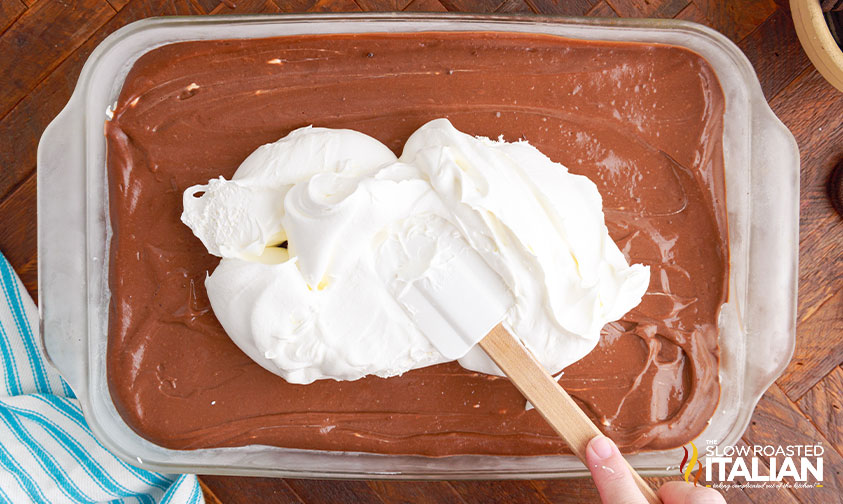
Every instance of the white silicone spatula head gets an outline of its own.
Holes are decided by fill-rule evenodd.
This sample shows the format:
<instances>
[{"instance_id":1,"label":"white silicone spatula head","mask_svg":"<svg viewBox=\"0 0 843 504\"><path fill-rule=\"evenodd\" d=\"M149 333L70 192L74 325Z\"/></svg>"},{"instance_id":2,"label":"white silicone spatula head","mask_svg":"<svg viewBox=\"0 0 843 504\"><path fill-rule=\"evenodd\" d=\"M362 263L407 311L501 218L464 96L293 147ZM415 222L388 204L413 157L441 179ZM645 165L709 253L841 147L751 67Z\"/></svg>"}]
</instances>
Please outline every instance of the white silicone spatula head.
<instances>
[{"instance_id":1,"label":"white silicone spatula head","mask_svg":"<svg viewBox=\"0 0 843 504\"><path fill-rule=\"evenodd\" d=\"M395 297L423 333L444 356L450 359L460 358L477 343L483 349L564 440L576 455L585 462L588 441L601 433L591 420L519 340L507 332L500 322L514 302L510 292L496 272L462 239L457 231L444 220L417 221L386 238L380 248L378 269ZM634 481L650 504L660 504L660 499L644 479L630 466Z\"/></svg>"},{"instance_id":2,"label":"white silicone spatula head","mask_svg":"<svg viewBox=\"0 0 843 504\"><path fill-rule=\"evenodd\" d=\"M378 269L395 298L422 332L442 355L452 360L461 358L504 318L505 314L514 303L513 297L502 279L460 235L456 229L445 221L431 216L426 219L419 218L405 226L400 232L390 235L380 248Z\"/></svg>"}]
</instances>

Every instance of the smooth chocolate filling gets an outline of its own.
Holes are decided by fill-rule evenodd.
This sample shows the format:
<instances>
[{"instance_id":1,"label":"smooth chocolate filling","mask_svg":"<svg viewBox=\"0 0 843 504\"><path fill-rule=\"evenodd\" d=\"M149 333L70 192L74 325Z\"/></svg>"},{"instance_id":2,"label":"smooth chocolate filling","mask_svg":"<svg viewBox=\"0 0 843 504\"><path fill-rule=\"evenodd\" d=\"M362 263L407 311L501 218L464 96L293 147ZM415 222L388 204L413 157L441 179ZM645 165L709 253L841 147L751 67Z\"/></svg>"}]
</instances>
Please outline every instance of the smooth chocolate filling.
<instances>
[{"instance_id":1,"label":"smooth chocolate filling","mask_svg":"<svg viewBox=\"0 0 843 504\"><path fill-rule=\"evenodd\" d=\"M140 57L127 76L112 120L106 124L112 238L110 264L111 299L107 364L110 393L121 415L140 435L158 444L177 449L264 444L287 447L439 456L455 454L537 455L565 452L563 443L506 379L470 372L453 363L416 370L388 379L370 377L352 382L324 380L305 386L290 384L253 363L229 339L211 312L203 282L218 262L180 221L182 191L217 176L230 177L249 152L304 125L356 129L377 138L398 153L409 135L428 120L446 116L461 131L494 138L525 139L573 172L588 175L600 187L609 231L629 260L651 266L651 283L642 303L619 322L607 324L597 349L564 372L560 382L626 452L674 447L697 437L713 414L719 399L717 313L727 293L728 259L722 149L723 93L708 62L688 50L664 45L576 41L544 35L469 32L295 36L255 40L196 41L163 46Z\"/></svg>"}]
</instances>

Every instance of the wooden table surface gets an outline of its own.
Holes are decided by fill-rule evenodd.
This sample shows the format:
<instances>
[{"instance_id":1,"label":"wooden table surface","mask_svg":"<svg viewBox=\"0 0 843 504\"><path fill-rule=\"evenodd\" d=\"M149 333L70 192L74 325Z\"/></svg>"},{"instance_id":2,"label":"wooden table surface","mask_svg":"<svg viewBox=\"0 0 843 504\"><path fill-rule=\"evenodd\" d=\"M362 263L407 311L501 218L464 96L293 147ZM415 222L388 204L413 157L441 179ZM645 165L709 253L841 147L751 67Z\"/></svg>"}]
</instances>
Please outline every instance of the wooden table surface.
<instances>
[{"instance_id":1,"label":"wooden table surface","mask_svg":"<svg viewBox=\"0 0 843 504\"><path fill-rule=\"evenodd\" d=\"M741 489L728 491L728 502L796 503L840 502L843 494L843 367L843 218L832 210L826 187L832 168L843 161L843 95L830 87L814 69L797 42L786 0L291 0L0 0L0 243L0 248L34 296L36 291L36 149L42 131L67 102L85 60L98 43L117 28L144 17L162 15L313 11L355 11L378 10L499 12L609 17L656 17L692 20L715 28L737 43L754 65L771 108L795 135L801 154L800 258L797 345L791 364L760 401L742 444L824 444L824 488L777 490ZM296 480L201 476L208 502L328 504L429 502L458 503L560 503L600 502L590 480L400 482Z\"/></svg>"}]
</instances>

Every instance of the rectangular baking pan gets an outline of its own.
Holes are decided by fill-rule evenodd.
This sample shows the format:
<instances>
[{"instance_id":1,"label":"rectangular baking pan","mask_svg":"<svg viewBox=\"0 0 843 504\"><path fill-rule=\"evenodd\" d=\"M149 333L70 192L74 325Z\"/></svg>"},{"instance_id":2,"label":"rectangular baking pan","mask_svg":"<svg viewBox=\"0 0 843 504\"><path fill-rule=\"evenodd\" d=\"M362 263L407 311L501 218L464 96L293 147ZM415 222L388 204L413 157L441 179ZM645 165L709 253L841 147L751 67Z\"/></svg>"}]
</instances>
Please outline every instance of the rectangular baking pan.
<instances>
[{"instance_id":1,"label":"rectangular baking pan","mask_svg":"<svg viewBox=\"0 0 843 504\"><path fill-rule=\"evenodd\" d=\"M735 45L719 33L697 24L674 20L636 20L437 14L384 13L150 18L130 24L105 39L88 58L69 103L43 133L38 152L38 217L39 303L43 340L47 355L76 392L90 427L105 447L135 466L165 472L290 477L386 479L494 479L572 477L588 474L583 465L572 456L505 457L481 456L424 457L289 449L261 446L181 451L166 449L141 438L124 423L110 399L105 370L109 294L108 285L110 227L103 127L107 111L116 100L128 70L141 55L164 44L190 40L273 37L304 34L445 31L488 31L542 33L576 39L670 44L695 51L711 63L726 96L723 138L730 254L729 294L719 316L721 398L713 419L695 443L699 446L736 444L746 427L759 398L784 369L792 355L795 337L798 230L799 156L794 138L770 110L750 63ZM631 455L628 460L644 475L675 474L684 452L679 448Z\"/></svg>"}]
</instances>

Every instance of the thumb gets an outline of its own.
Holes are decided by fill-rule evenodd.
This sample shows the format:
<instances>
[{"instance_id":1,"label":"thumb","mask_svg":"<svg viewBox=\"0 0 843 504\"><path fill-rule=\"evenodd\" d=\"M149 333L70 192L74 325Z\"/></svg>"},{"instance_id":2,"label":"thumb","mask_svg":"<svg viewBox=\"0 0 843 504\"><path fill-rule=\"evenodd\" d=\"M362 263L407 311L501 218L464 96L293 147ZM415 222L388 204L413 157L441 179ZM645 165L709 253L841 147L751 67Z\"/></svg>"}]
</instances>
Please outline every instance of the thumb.
<instances>
[{"instance_id":1,"label":"thumb","mask_svg":"<svg viewBox=\"0 0 843 504\"><path fill-rule=\"evenodd\" d=\"M714 489L703 487L698 487L682 481L669 481L659 489L658 494L662 501L667 504L726 504L724 497Z\"/></svg>"},{"instance_id":2,"label":"thumb","mask_svg":"<svg viewBox=\"0 0 843 504\"><path fill-rule=\"evenodd\" d=\"M586 449L586 461L602 500L603 504L647 504L646 500L635 484L626 462L613 442L605 436L597 436L590 441Z\"/></svg>"}]
</instances>

